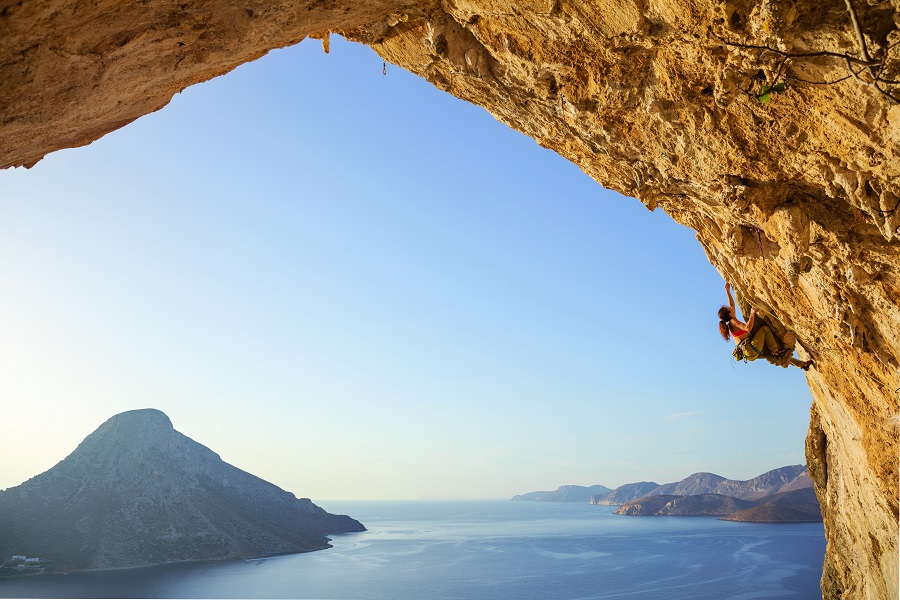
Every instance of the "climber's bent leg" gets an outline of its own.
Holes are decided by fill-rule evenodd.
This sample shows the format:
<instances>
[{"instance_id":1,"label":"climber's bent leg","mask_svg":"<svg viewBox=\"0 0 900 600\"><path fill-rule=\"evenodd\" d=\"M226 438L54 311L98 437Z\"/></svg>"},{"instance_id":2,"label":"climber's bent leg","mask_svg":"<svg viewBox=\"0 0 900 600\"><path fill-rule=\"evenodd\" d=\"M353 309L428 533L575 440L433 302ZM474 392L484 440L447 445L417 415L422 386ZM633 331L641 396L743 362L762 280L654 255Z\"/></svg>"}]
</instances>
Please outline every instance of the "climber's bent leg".
<instances>
[{"instance_id":1,"label":"climber's bent leg","mask_svg":"<svg viewBox=\"0 0 900 600\"><path fill-rule=\"evenodd\" d=\"M766 349L770 355L774 355L779 351L780 347L772 332L768 326L762 326L752 340L753 345L762 353L766 353Z\"/></svg>"}]
</instances>

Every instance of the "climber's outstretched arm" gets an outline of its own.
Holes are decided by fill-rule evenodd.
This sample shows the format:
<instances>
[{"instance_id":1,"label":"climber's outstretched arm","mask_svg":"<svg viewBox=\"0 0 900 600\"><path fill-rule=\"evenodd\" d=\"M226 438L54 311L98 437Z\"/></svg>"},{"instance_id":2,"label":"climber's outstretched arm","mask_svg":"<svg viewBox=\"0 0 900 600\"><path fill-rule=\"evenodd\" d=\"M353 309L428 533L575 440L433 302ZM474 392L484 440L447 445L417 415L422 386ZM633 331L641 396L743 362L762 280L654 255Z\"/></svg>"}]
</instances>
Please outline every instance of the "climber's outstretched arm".
<instances>
[{"instance_id":1,"label":"climber's outstretched arm","mask_svg":"<svg viewBox=\"0 0 900 600\"><path fill-rule=\"evenodd\" d=\"M731 292L731 288L730 284L726 282L725 285L725 290L728 298L729 304L731 311L732 318L737 318L737 314L735 306L735 302Z\"/></svg>"}]
</instances>

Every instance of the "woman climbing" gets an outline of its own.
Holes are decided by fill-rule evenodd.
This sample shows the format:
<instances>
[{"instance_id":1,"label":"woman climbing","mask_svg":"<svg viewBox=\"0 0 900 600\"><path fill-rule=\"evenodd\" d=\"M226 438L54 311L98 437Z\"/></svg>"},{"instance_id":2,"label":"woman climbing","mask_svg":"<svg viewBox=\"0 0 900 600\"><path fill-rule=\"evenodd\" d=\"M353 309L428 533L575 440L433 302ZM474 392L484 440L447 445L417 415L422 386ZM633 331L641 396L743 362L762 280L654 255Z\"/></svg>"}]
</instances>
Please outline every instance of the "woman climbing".
<instances>
[{"instance_id":1,"label":"woman climbing","mask_svg":"<svg viewBox=\"0 0 900 600\"><path fill-rule=\"evenodd\" d=\"M755 308L751 308L750 316L746 324L736 318L735 302L732 296L730 284L726 283L725 288L728 297L729 305L721 307L718 312L719 320L719 331L724 340L733 339L738 348L743 352L743 358L749 361L757 360L767 349L771 356L776 357L783 352L768 325L763 325L751 339L750 334L754 326L756 314ZM801 361L790 356L790 364L806 371L813 365L812 361Z\"/></svg>"}]
</instances>

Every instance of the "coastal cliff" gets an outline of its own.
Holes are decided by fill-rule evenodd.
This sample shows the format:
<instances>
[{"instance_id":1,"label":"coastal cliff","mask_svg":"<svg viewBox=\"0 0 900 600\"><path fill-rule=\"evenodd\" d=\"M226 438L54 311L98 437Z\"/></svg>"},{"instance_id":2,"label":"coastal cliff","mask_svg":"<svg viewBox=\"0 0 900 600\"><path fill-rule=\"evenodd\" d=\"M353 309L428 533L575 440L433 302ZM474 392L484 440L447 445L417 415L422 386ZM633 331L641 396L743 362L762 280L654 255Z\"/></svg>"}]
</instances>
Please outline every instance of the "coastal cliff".
<instances>
[{"instance_id":1,"label":"coastal cliff","mask_svg":"<svg viewBox=\"0 0 900 600\"><path fill-rule=\"evenodd\" d=\"M640 516L725 516L756 506L753 502L716 494L700 494L698 495L653 495L632 501L618 508L614 513L619 515Z\"/></svg>"},{"instance_id":2,"label":"coastal cliff","mask_svg":"<svg viewBox=\"0 0 900 600\"><path fill-rule=\"evenodd\" d=\"M347 516L330 514L305 498L298 499L293 494L222 461L216 453L174 430L169 418L160 411L150 409L125 412L110 418L56 466L18 486L0 492L0 556L25 555L42 557L53 571L134 567L173 562L246 558L329 548L327 534L365 530L361 523Z\"/></svg>"},{"instance_id":3,"label":"coastal cliff","mask_svg":"<svg viewBox=\"0 0 900 600\"><path fill-rule=\"evenodd\" d=\"M32 165L53 150L82 145L161 107L184 87L218 76L273 49L318 36L326 47L330 32L370 45L377 53L458 97L483 106L498 119L572 161L601 184L663 211L694 230L711 263L755 306L786 341L796 340L799 354L817 364L807 375L813 398L806 458L824 516L827 543L822 583L825 598L896 600L898 576L898 373L900 357L900 92L899 0L862 2L753 0L472 0L296 2L249 0L239 5L215 0L188 3L55 0L39 3L0 0L0 108L0 167Z\"/></svg>"},{"instance_id":4,"label":"coastal cliff","mask_svg":"<svg viewBox=\"0 0 900 600\"><path fill-rule=\"evenodd\" d=\"M818 522L822 521L820 509L813 489L809 487L791 490L765 496L749 499L713 493L705 493L693 495L678 495L666 494L646 496L629 502L617 508L614 514L636 516L720 516L723 520L749 522L779 523Z\"/></svg>"}]
</instances>

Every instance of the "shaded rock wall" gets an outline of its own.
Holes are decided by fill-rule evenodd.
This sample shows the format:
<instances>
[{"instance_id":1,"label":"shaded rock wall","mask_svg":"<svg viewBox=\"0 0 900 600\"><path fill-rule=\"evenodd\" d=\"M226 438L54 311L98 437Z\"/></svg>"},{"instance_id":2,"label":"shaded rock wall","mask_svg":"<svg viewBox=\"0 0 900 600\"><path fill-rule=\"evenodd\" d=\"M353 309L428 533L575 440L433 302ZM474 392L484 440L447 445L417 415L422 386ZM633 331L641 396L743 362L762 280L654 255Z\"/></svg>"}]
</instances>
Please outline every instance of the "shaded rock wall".
<instances>
[{"instance_id":1,"label":"shaded rock wall","mask_svg":"<svg viewBox=\"0 0 900 600\"><path fill-rule=\"evenodd\" d=\"M0 2L0 166L30 165L54 149L84 144L166 103L177 91L312 34L324 38L330 30L367 44L385 57L460 98L482 105L500 120L572 160L601 184L660 208L694 231L711 261L780 332L796 338L800 354L817 362L808 377L813 396L806 458L823 510L828 545L822 580L825 598L897 598L898 571L898 397L900 393L900 105L870 84L872 75L900 81L899 0L852 1L868 53L880 61L871 69L854 61L863 53L845 1L725 0L491 0L244 2L240 5L218 0L188 3L57 0L35 3ZM785 93L773 93L767 105L758 99L763 84L786 83ZM834 54L784 58L784 53L822 53ZM881 83L889 93L899 86Z\"/></svg>"}]
</instances>

